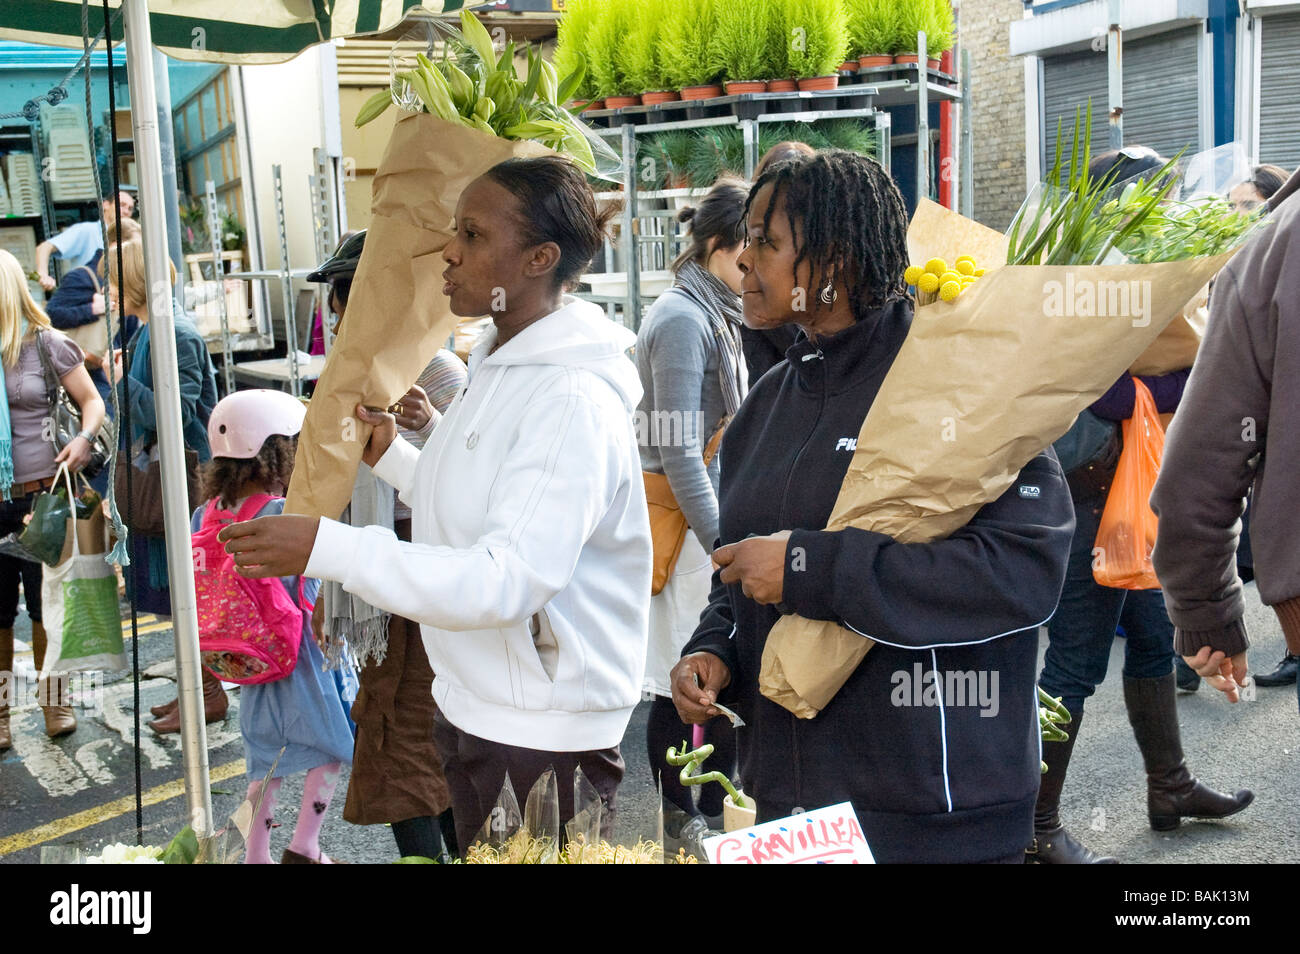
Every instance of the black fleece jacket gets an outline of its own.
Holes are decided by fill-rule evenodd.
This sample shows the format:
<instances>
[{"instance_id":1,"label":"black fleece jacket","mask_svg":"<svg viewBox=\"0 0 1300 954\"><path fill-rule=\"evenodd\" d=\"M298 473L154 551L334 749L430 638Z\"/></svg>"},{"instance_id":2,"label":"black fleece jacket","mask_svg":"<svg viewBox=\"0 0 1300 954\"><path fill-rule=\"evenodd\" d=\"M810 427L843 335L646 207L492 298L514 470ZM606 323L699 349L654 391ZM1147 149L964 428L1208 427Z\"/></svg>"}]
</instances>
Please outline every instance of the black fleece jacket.
<instances>
[{"instance_id":1,"label":"black fleece jacket","mask_svg":"<svg viewBox=\"0 0 1300 954\"><path fill-rule=\"evenodd\" d=\"M759 693L758 678L764 644L780 610L757 604L715 575L709 605L683 654L708 650L726 661L733 678L719 700L736 708L748 725L739 732L743 787L757 799L761 820L851 800L878 861L994 861L1028 846L1039 779L1039 738L1035 689L1038 627L1053 614L1062 588L1074 521L1068 488L1050 448L1029 463L1004 496L980 509L967 525L942 541L903 545L882 534L862 530L824 531L853 454L859 430L911 324L912 305L898 300L840 333L813 343L803 338L750 393L725 434L721 449L720 544L790 529L782 609L810 618L836 621L878 641L838 694L816 718L803 721Z\"/></svg>"}]
</instances>

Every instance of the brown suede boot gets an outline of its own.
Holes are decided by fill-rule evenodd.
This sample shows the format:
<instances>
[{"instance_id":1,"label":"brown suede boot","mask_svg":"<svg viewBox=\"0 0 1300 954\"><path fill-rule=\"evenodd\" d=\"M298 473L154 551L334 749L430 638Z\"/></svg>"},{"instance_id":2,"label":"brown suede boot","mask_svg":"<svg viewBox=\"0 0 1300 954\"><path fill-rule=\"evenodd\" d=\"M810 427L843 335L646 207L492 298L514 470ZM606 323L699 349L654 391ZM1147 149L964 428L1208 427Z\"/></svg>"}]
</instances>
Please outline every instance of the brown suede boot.
<instances>
[{"instance_id":1,"label":"brown suede boot","mask_svg":"<svg viewBox=\"0 0 1300 954\"><path fill-rule=\"evenodd\" d=\"M38 685L38 698L42 700L55 700L49 704L42 704L47 736L53 739L70 734L77 729L77 721L75 715L65 696L66 680L63 675L53 679L52 684L50 677L41 678ZM43 669L47 646L47 636L43 623L32 621L32 640L34 660L38 672Z\"/></svg>"},{"instance_id":2,"label":"brown suede boot","mask_svg":"<svg viewBox=\"0 0 1300 954\"><path fill-rule=\"evenodd\" d=\"M10 726L9 695L16 694L17 689L13 672L14 646L13 629L2 629L0 633L0 678L8 687L0 697L0 753L12 747L12 740Z\"/></svg>"},{"instance_id":3,"label":"brown suede boot","mask_svg":"<svg viewBox=\"0 0 1300 954\"><path fill-rule=\"evenodd\" d=\"M165 716L178 708L179 702L179 698L173 698L172 700L164 704L156 706L152 706L150 710L154 717L159 718Z\"/></svg>"},{"instance_id":4,"label":"brown suede boot","mask_svg":"<svg viewBox=\"0 0 1300 954\"><path fill-rule=\"evenodd\" d=\"M226 717L229 701L219 679L203 667L203 693L205 722L210 724L221 721ZM147 723L152 730L159 734L180 733L180 712L178 703L173 709L155 721Z\"/></svg>"}]
</instances>

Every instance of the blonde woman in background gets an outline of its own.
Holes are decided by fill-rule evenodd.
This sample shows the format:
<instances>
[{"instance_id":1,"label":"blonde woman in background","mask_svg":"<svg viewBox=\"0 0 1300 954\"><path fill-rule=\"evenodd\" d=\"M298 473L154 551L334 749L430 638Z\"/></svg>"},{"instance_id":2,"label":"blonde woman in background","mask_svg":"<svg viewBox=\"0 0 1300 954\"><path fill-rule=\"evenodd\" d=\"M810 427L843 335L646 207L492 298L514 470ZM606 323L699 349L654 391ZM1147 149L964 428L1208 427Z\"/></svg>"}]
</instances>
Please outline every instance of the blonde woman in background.
<instances>
[{"instance_id":1,"label":"blonde woman in background","mask_svg":"<svg viewBox=\"0 0 1300 954\"><path fill-rule=\"evenodd\" d=\"M84 365L80 347L51 326L48 316L31 296L23 268L11 253L0 249L0 375L3 379L0 407L0 537L22 529L36 495L51 486L59 466L66 463L74 473L90 460L91 444L105 417L105 408ZM0 556L0 680L13 687L14 631L21 582L32 627L32 645L35 669L43 669L46 643L41 610L42 564L5 555ZM46 438L45 422L51 413L40 350L44 349L63 386L81 410L83 430L60 451ZM64 704L62 679L55 679L53 687L43 679L39 699L53 704L42 705L47 735L53 738L72 733L78 725L70 707ZM0 696L0 751L12 747L8 699Z\"/></svg>"},{"instance_id":2,"label":"blonde woman in background","mask_svg":"<svg viewBox=\"0 0 1300 954\"><path fill-rule=\"evenodd\" d=\"M111 249L106 261L111 300L122 316L123 327L128 327L133 315L140 325L128 341L129 365L125 364L122 350L115 350L104 359L113 362L120 400L128 406L132 433L122 438L123 461L145 460L157 441L157 421L151 358L151 330L142 242L133 239ZM185 450L196 452L199 464L211 458L206 424L217 401L215 374L204 340L179 304L173 302L174 334ZM138 610L169 617L172 613L164 537L130 533L130 567L126 569L128 593ZM204 669L204 703L207 723L225 718L228 701L219 681ZM179 709L148 725L157 733L179 732ZM171 284L175 281L174 267L170 269ZM122 283L119 289L119 256Z\"/></svg>"}]
</instances>

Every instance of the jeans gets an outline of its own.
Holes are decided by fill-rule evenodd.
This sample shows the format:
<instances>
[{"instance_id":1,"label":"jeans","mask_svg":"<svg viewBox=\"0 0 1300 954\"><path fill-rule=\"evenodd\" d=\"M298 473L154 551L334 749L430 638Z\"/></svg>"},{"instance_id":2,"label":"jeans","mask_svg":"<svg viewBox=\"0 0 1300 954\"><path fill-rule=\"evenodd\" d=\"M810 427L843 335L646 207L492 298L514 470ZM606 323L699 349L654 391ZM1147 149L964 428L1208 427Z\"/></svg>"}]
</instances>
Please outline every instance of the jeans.
<instances>
[{"instance_id":1,"label":"jeans","mask_svg":"<svg viewBox=\"0 0 1300 954\"><path fill-rule=\"evenodd\" d=\"M1049 641L1039 685L1052 696L1059 696L1072 714L1081 715L1085 700L1106 677L1111 647L1119 625L1125 632L1124 676L1131 678L1159 678L1173 672L1173 631L1160 590L1126 590L1103 587L1095 582L1092 572L1092 553L1105 501L1104 497L1074 500L1076 523L1064 587L1058 608L1048 627Z\"/></svg>"},{"instance_id":2,"label":"jeans","mask_svg":"<svg viewBox=\"0 0 1300 954\"><path fill-rule=\"evenodd\" d=\"M19 585L23 587L28 615L33 623L42 622L41 588L42 584L42 565L37 562L24 560L8 555L0 555L0 630L11 630L17 617ZM0 537L23 530L23 519L31 510L37 491L8 501L0 500Z\"/></svg>"}]
</instances>

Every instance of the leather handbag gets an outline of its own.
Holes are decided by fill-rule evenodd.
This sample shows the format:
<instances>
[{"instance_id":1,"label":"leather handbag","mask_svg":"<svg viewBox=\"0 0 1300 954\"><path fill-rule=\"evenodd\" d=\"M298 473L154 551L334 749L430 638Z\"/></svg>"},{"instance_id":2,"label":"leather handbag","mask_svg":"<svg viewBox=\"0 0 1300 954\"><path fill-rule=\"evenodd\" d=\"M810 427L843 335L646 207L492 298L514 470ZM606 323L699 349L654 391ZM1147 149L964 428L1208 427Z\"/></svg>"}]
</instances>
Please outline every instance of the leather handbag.
<instances>
[{"instance_id":1,"label":"leather handbag","mask_svg":"<svg viewBox=\"0 0 1300 954\"><path fill-rule=\"evenodd\" d=\"M652 596L660 594L671 576L683 546L688 528L687 521L676 500L666 474L642 471L649 513L653 553ZM707 470L718 449L728 420L724 419L704 450L703 459Z\"/></svg>"},{"instance_id":2,"label":"leather handbag","mask_svg":"<svg viewBox=\"0 0 1300 954\"><path fill-rule=\"evenodd\" d=\"M38 331L36 337L37 349L41 360L48 401L50 406L55 446L60 451L82 431L82 411L60 382L50 359L43 331ZM91 458L80 472L87 478L92 478L101 472L111 455L111 450L115 442L115 429L111 420L106 417L91 443Z\"/></svg>"},{"instance_id":3,"label":"leather handbag","mask_svg":"<svg viewBox=\"0 0 1300 954\"><path fill-rule=\"evenodd\" d=\"M120 459L115 474L115 492L121 516L129 530L148 536L165 536L163 509L164 490L156 444L148 454L139 455L143 460ZM199 461L198 452L187 448L184 453L187 483L188 513L192 513L200 504ZM127 467L134 468L129 496L127 489ZM126 504L129 498L129 510Z\"/></svg>"}]
</instances>

